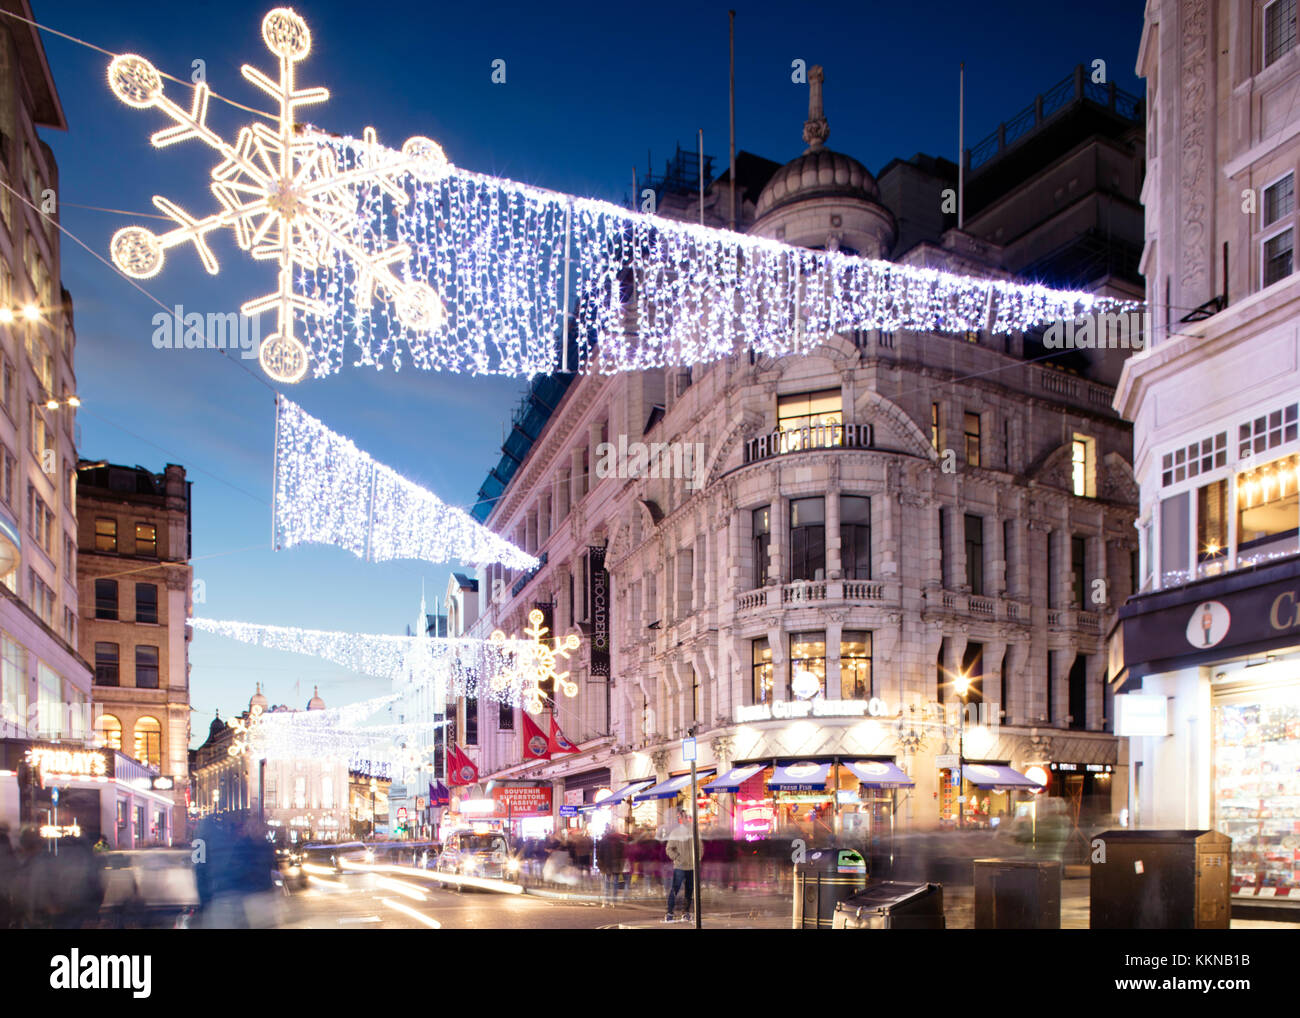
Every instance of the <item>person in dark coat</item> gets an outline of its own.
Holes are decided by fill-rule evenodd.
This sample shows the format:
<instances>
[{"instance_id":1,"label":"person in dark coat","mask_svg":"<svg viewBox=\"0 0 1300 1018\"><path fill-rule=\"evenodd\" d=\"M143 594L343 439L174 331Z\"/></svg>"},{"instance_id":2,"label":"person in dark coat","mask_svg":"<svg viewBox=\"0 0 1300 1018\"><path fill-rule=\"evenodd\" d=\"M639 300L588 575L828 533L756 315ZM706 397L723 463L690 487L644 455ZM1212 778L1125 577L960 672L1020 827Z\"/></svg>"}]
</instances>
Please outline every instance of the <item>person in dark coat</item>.
<instances>
[{"instance_id":1,"label":"person in dark coat","mask_svg":"<svg viewBox=\"0 0 1300 1018\"><path fill-rule=\"evenodd\" d=\"M616 826L610 825L596 846L597 864L604 878L604 898L602 905L612 907L617 901L623 885L627 851L626 839Z\"/></svg>"}]
</instances>

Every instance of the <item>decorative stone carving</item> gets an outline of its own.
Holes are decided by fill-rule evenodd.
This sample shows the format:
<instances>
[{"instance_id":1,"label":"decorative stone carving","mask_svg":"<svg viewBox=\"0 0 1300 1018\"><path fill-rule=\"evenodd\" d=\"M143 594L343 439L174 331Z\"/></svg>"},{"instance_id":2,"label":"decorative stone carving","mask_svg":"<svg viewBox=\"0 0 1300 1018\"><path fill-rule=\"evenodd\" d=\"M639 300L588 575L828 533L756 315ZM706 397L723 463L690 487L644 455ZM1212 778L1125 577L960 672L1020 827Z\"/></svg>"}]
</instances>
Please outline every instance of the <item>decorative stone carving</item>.
<instances>
[{"instance_id":1,"label":"decorative stone carving","mask_svg":"<svg viewBox=\"0 0 1300 1018\"><path fill-rule=\"evenodd\" d=\"M1208 72L1209 49L1207 0L1186 0L1181 5L1182 24L1181 63L1182 106L1178 132L1181 141L1179 206L1181 219L1179 235L1182 250L1178 262L1182 269L1180 284L1184 291L1181 303L1198 303L1198 299L1210 296L1203 290L1208 284L1208 258L1207 225L1211 215L1209 193L1211 185L1208 163L1211 143L1208 110L1212 85Z\"/></svg>"}]
</instances>

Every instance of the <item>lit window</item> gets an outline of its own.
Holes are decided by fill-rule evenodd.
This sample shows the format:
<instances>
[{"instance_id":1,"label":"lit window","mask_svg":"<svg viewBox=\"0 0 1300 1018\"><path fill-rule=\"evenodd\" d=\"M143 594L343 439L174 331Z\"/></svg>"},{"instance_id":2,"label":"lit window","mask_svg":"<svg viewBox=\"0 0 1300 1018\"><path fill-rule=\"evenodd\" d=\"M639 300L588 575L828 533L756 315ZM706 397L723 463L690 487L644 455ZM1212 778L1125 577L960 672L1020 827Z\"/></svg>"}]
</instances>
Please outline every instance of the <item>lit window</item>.
<instances>
[{"instance_id":1,"label":"lit window","mask_svg":"<svg viewBox=\"0 0 1300 1018\"><path fill-rule=\"evenodd\" d=\"M966 412L964 416L964 431L966 463L977 467L981 465L980 455L981 435L981 421L979 413Z\"/></svg>"},{"instance_id":2,"label":"lit window","mask_svg":"<svg viewBox=\"0 0 1300 1018\"><path fill-rule=\"evenodd\" d=\"M156 718L145 716L138 720L135 727L135 758L148 766L161 769L161 739L162 731L160 723Z\"/></svg>"},{"instance_id":3,"label":"lit window","mask_svg":"<svg viewBox=\"0 0 1300 1018\"><path fill-rule=\"evenodd\" d=\"M137 523L135 527L135 554L140 556L157 557L157 535L155 526L143 523Z\"/></svg>"},{"instance_id":4,"label":"lit window","mask_svg":"<svg viewBox=\"0 0 1300 1018\"><path fill-rule=\"evenodd\" d=\"M940 447L940 403L934 402L931 407L931 444L935 451L939 451Z\"/></svg>"},{"instance_id":5,"label":"lit window","mask_svg":"<svg viewBox=\"0 0 1300 1018\"><path fill-rule=\"evenodd\" d=\"M114 750L120 750L122 746L122 726L120 720L111 714L104 714L95 720L94 727L97 741L105 747Z\"/></svg>"},{"instance_id":6,"label":"lit window","mask_svg":"<svg viewBox=\"0 0 1300 1018\"><path fill-rule=\"evenodd\" d=\"M95 539L97 551L113 553L117 551L117 520L100 518L95 520Z\"/></svg>"},{"instance_id":7,"label":"lit window","mask_svg":"<svg viewBox=\"0 0 1300 1018\"><path fill-rule=\"evenodd\" d=\"M847 700L869 699L873 695L872 680L872 633L865 631L854 631L844 630L841 639L841 698Z\"/></svg>"},{"instance_id":8,"label":"lit window","mask_svg":"<svg viewBox=\"0 0 1300 1018\"><path fill-rule=\"evenodd\" d=\"M768 704L773 698L773 667L771 650L768 639L764 638L752 641L752 704Z\"/></svg>"},{"instance_id":9,"label":"lit window","mask_svg":"<svg viewBox=\"0 0 1300 1018\"><path fill-rule=\"evenodd\" d=\"M1096 447L1095 440L1086 436L1074 434L1071 449L1071 490L1077 497L1096 498Z\"/></svg>"},{"instance_id":10,"label":"lit window","mask_svg":"<svg viewBox=\"0 0 1300 1018\"><path fill-rule=\"evenodd\" d=\"M777 403L777 430L785 434L782 440L784 451L791 451L806 446L825 447L836 443L837 436L842 441L843 410L841 389L829 389L815 392L779 396ZM815 433L810 429L826 429Z\"/></svg>"},{"instance_id":11,"label":"lit window","mask_svg":"<svg viewBox=\"0 0 1300 1018\"><path fill-rule=\"evenodd\" d=\"M791 670L790 697L807 700L824 695L826 691L826 644L824 631L792 634L790 638L790 664Z\"/></svg>"},{"instance_id":12,"label":"lit window","mask_svg":"<svg viewBox=\"0 0 1300 1018\"><path fill-rule=\"evenodd\" d=\"M1237 477L1238 511L1237 539L1239 552L1250 552L1253 560L1272 555L1294 552L1300 511L1300 499L1297 495L1297 471L1300 467L1300 457L1290 456L1264 465Z\"/></svg>"}]
</instances>

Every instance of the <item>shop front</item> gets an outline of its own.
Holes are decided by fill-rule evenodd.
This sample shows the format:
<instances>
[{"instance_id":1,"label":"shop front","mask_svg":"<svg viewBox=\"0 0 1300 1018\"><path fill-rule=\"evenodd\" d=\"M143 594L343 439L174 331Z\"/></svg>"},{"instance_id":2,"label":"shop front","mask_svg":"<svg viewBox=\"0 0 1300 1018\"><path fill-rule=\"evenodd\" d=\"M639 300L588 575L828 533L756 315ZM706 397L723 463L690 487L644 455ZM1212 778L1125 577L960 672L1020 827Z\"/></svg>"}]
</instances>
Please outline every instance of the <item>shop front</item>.
<instances>
[{"instance_id":1,"label":"shop front","mask_svg":"<svg viewBox=\"0 0 1300 1018\"><path fill-rule=\"evenodd\" d=\"M1300 610L1300 558L1291 558L1244 573L1233 573L1129 601L1113 639L1119 641L1123 664L1116 701L1117 733L1131 739L1130 809L1134 826L1217 830L1232 838L1231 891L1234 905L1300 910Z\"/></svg>"}]
</instances>

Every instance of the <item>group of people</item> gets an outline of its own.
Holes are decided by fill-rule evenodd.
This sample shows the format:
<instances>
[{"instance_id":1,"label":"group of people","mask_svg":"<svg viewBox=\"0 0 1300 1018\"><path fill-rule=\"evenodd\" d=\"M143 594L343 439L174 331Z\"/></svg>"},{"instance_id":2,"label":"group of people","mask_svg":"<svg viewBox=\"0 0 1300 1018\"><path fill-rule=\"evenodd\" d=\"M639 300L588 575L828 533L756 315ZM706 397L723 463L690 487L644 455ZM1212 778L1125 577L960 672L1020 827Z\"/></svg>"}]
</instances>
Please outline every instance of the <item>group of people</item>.
<instances>
[{"instance_id":1,"label":"group of people","mask_svg":"<svg viewBox=\"0 0 1300 1018\"><path fill-rule=\"evenodd\" d=\"M84 836L60 839L57 855L35 828L25 828L20 832L16 847L11 840L9 828L0 824L0 929L79 929L94 923L98 918L103 892L96 852L103 844L102 840Z\"/></svg>"}]
</instances>

